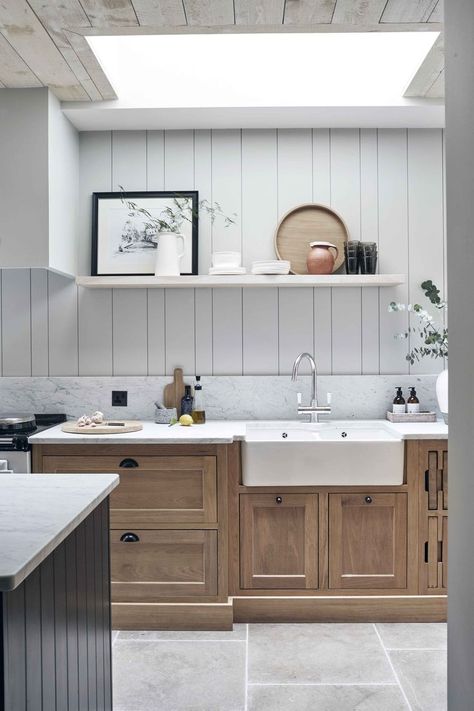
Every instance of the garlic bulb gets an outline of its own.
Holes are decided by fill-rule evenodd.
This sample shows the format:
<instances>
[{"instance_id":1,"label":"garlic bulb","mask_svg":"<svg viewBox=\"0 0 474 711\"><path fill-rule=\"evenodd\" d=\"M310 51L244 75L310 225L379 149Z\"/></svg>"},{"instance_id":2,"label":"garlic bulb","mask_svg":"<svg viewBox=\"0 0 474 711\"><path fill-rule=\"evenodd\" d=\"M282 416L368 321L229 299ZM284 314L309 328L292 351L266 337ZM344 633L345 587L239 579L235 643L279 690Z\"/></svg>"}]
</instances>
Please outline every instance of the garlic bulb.
<instances>
[{"instance_id":1,"label":"garlic bulb","mask_svg":"<svg viewBox=\"0 0 474 711\"><path fill-rule=\"evenodd\" d=\"M96 424L101 424L104 420L104 416L102 412L98 411L97 411L93 413L92 418L92 422Z\"/></svg>"}]
</instances>

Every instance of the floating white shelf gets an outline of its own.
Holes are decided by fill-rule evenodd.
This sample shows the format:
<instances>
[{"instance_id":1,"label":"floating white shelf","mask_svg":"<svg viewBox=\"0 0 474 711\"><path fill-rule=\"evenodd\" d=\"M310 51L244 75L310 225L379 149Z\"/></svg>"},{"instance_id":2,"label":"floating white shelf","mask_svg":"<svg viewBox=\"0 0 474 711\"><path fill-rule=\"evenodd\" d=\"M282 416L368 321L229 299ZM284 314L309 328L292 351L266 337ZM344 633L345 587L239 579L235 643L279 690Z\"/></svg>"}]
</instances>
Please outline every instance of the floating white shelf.
<instances>
[{"instance_id":1,"label":"floating white shelf","mask_svg":"<svg viewBox=\"0 0 474 711\"><path fill-rule=\"evenodd\" d=\"M390 287L403 284L407 278L402 274L350 275L343 274L323 275L304 275L264 276L247 274L235 276L213 276L205 275L170 277L136 276L80 276L76 278L76 283L80 286L88 288L198 288L267 287Z\"/></svg>"}]
</instances>

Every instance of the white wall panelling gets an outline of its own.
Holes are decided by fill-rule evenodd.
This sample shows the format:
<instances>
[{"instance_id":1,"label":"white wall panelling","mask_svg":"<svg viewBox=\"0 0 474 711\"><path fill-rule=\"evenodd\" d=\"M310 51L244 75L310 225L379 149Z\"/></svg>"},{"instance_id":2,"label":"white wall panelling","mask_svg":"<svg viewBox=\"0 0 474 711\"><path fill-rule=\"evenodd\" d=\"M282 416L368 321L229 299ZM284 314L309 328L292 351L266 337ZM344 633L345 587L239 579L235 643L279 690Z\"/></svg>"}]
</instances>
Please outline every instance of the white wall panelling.
<instances>
[{"instance_id":1,"label":"white wall panelling","mask_svg":"<svg viewBox=\"0 0 474 711\"><path fill-rule=\"evenodd\" d=\"M299 350L315 351L321 373L385 374L410 372L405 357L407 343L393 339L396 332L407 327L406 314L387 314L388 302L420 299L419 282L430 277L442 286L445 267L443 191L443 138L440 130L350 129L267 130L94 132L81 134L79 217L81 234L80 259L82 273L87 274L90 262L91 192L118 189L119 182L129 189L199 189L200 199L217 200L227 213L238 212L238 223L228 229L203 217L200 222L200 273L207 273L212 249L239 249L247 267L253 259L273 257L273 235L278 220L287 210L302 202L314 201L332 205L346 220L352 237L379 242L381 273L408 273L406 285L382 289L291 288L279 289L122 289L87 290L56 274L33 270L3 270L2 300L3 375L164 375L177 366L204 374L287 374ZM430 361L414 368L415 373L436 372L442 364Z\"/></svg>"}]
</instances>

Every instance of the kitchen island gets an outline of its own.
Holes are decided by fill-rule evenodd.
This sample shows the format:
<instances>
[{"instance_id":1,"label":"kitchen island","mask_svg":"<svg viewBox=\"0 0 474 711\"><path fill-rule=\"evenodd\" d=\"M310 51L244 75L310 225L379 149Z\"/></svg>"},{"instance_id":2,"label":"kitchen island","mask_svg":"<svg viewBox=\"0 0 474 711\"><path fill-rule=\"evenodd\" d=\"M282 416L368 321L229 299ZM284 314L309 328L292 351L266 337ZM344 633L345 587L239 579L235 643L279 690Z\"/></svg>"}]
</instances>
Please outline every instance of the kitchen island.
<instances>
[{"instance_id":1,"label":"kitchen island","mask_svg":"<svg viewBox=\"0 0 474 711\"><path fill-rule=\"evenodd\" d=\"M112 709L111 686L109 551L108 528L108 496L120 482L116 474L40 474L6 474L0 478L0 702L0 709L19 711L24 709L58 711L65 709Z\"/></svg>"}]
</instances>

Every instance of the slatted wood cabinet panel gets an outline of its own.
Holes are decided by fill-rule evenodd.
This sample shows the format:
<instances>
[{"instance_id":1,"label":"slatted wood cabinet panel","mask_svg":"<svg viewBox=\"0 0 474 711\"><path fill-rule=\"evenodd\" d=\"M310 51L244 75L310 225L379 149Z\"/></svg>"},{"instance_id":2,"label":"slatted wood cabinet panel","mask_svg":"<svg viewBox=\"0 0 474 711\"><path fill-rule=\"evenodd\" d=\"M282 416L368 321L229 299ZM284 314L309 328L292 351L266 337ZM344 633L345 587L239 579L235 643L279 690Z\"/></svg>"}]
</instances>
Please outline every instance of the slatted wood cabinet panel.
<instances>
[{"instance_id":1,"label":"slatted wood cabinet panel","mask_svg":"<svg viewBox=\"0 0 474 711\"><path fill-rule=\"evenodd\" d=\"M217 595L217 530L141 530L125 531L113 529L111 533L111 562L112 594L117 600L134 602L137 598L144 602L153 602L157 597L212 596Z\"/></svg>"},{"instance_id":2,"label":"slatted wood cabinet panel","mask_svg":"<svg viewBox=\"0 0 474 711\"><path fill-rule=\"evenodd\" d=\"M242 494L240 498L241 586L248 589L314 589L318 587L318 496L313 494Z\"/></svg>"},{"instance_id":3,"label":"slatted wood cabinet panel","mask_svg":"<svg viewBox=\"0 0 474 711\"><path fill-rule=\"evenodd\" d=\"M418 446L419 516L419 525L420 593L447 593L448 554L448 449L446 440L435 440L433 441L419 441Z\"/></svg>"},{"instance_id":4,"label":"slatted wood cabinet panel","mask_svg":"<svg viewBox=\"0 0 474 711\"><path fill-rule=\"evenodd\" d=\"M403 493L345 493L329 495L329 587L336 589L404 589L407 583L407 495Z\"/></svg>"},{"instance_id":5,"label":"slatted wood cabinet panel","mask_svg":"<svg viewBox=\"0 0 474 711\"><path fill-rule=\"evenodd\" d=\"M188 523L212 523L217 521L216 476L216 458L211 456L98 456L48 456L43 458L43 470L49 472L114 472L120 474L120 483L111 496L111 526L116 527L151 525L173 522Z\"/></svg>"}]
</instances>

